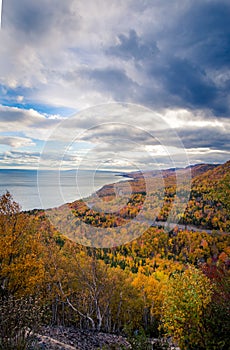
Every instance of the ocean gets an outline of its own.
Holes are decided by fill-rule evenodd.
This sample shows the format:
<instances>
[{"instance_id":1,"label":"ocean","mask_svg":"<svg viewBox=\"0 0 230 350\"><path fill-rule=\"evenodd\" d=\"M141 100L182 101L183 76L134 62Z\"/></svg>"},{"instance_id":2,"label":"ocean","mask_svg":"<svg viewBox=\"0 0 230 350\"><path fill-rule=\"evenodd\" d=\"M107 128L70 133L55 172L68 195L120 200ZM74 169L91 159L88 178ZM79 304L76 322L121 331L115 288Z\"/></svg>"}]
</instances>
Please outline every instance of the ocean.
<instances>
[{"instance_id":1,"label":"ocean","mask_svg":"<svg viewBox=\"0 0 230 350\"><path fill-rule=\"evenodd\" d=\"M109 171L100 171L82 170L77 172L72 170L70 171L60 171L62 172L44 170L38 171L36 170L0 169L0 195L1 195L8 190L12 195L15 201L21 205L22 210L45 209L56 207L75 200L87 197L96 191L104 185L114 183L123 180L127 180L118 173Z\"/></svg>"}]
</instances>

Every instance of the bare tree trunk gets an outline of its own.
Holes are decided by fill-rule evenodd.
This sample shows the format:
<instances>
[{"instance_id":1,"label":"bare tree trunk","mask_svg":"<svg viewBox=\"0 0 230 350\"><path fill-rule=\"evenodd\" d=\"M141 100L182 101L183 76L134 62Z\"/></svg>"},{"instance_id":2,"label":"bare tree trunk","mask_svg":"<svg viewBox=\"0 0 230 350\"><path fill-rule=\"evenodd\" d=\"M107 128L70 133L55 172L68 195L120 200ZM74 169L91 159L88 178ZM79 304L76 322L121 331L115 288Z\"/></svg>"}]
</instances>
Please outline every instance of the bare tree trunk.
<instances>
[{"instance_id":1,"label":"bare tree trunk","mask_svg":"<svg viewBox=\"0 0 230 350\"><path fill-rule=\"evenodd\" d=\"M63 296L65 296L67 303L71 309L77 313L77 314L83 318L88 320L89 321L91 325L93 330L95 330L96 329L94 320L88 315L85 315L75 307L73 305L63 291L61 283L59 281L59 287L61 292Z\"/></svg>"},{"instance_id":2,"label":"bare tree trunk","mask_svg":"<svg viewBox=\"0 0 230 350\"><path fill-rule=\"evenodd\" d=\"M116 323L117 325L117 329L118 331L120 326L119 321L121 311L122 303L122 292L120 292L120 298L117 311L117 316L113 326L113 332L117 331L116 330Z\"/></svg>"},{"instance_id":3,"label":"bare tree trunk","mask_svg":"<svg viewBox=\"0 0 230 350\"><path fill-rule=\"evenodd\" d=\"M97 320L97 331L100 331L102 326L102 318L100 309L97 298L95 301L96 310Z\"/></svg>"},{"instance_id":4,"label":"bare tree trunk","mask_svg":"<svg viewBox=\"0 0 230 350\"><path fill-rule=\"evenodd\" d=\"M56 299L52 301L52 323L54 326L57 322L57 298L54 298Z\"/></svg>"}]
</instances>

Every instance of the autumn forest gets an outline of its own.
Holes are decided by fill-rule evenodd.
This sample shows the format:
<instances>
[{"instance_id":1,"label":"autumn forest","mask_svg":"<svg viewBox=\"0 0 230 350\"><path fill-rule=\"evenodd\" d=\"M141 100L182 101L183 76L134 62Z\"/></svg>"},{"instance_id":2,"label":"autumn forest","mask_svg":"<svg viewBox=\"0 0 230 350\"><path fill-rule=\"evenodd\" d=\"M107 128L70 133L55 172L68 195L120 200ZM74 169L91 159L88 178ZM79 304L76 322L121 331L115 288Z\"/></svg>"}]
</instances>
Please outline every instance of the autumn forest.
<instances>
[{"instance_id":1,"label":"autumn forest","mask_svg":"<svg viewBox=\"0 0 230 350\"><path fill-rule=\"evenodd\" d=\"M143 176L138 173L127 175L127 180L119 183L123 196L117 198L113 185L105 186L85 201L81 200L48 210L22 211L9 192L1 194L0 202L0 349L33 349L34 334L42 331L42 327L72 327L77 329L114 334L123 336L129 341L131 349L153 349L148 339L160 339L162 344L157 347L165 350L169 346L167 338L182 350L229 349L230 317L230 235L230 161L219 166L203 164L178 171L187 180L187 172L191 170L191 186L183 213L174 205L177 197L186 197L187 193L186 185L182 181L177 185L175 171L171 170L162 172L160 177L153 172ZM103 349L123 349L120 345L115 345ZM100 208L96 205L100 197ZM139 224L134 221L138 216ZM129 199L122 202L124 197Z\"/></svg>"}]
</instances>

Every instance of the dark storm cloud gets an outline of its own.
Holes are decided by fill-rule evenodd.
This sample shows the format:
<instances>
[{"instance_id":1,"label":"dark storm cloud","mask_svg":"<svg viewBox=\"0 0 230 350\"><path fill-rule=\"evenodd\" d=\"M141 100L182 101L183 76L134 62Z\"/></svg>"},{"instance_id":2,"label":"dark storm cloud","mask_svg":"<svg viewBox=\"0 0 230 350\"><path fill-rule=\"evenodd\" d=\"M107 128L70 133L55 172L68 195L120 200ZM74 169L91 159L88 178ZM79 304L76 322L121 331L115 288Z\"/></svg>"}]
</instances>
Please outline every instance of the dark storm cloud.
<instances>
[{"instance_id":1,"label":"dark storm cloud","mask_svg":"<svg viewBox=\"0 0 230 350\"><path fill-rule=\"evenodd\" d=\"M68 28L78 23L79 17L71 11L71 6L72 0L65 1L53 0L41 0L39 1L23 0L18 1L14 0L9 0L4 3L4 8L3 26L6 28L14 28L17 32L18 39L22 39L27 41L27 43L31 40L36 40L35 45L38 45L41 40L45 40L47 35L54 30L61 29L68 24Z\"/></svg>"},{"instance_id":2,"label":"dark storm cloud","mask_svg":"<svg viewBox=\"0 0 230 350\"><path fill-rule=\"evenodd\" d=\"M230 151L229 134L229 130L225 130L221 128L209 127L203 128L189 128L185 129L177 130L179 136L184 145L186 149L193 148L209 148L213 150Z\"/></svg>"},{"instance_id":3,"label":"dark storm cloud","mask_svg":"<svg viewBox=\"0 0 230 350\"><path fill-rule=\"evenodd\" d=\"M181 17L179 22L175 23L175 29L172 30L168 38L169 48L176 48L176 54L179 50L179 54L183 51L188 56L199 65L203 65L209 68L222 68L225 66L230 67L230 28L229 24L230 12L230 5L229 1L199 1L197 2L191 2L189 7L185 14ZM173 41L173 38L177 38L178 39Z\"/></svg>"},{"instance_id":4,"label":"dark storm cloud","mask_svg":"<svg viewBox=\"0 0 230 350\"><path fill-rule=\"evenodd\" d=\"M159 79L159 81L162 85L165 92L168 93L170 103L174 103L181 107L199 108L203 108L212 106L218 94L217 89L204 70L194 65L187 60L176 57L168 57L162 66L161 62L158 66L151 67L150 72L152 79Z\"/></svg>"},{"instance_id":5,"label":"dark storm cloud","mask_svg":"<svg viewBox=\"0 0 230 350\"><path fill-rule=\"evenodd\" d=\"M189 102L192 108L200 107L209 108L217 115L221 115L229 117L229 108L230 80L229 74L230 62L230 27L229 23L230 15L230 3L223 1L207 1L195 3L191 2L189 7L179 21L177 21L168 33L166 49L168 55L174 53L178 58L178 64L172 61L170 68L172 76L171 82L173 86L173 78L175 78L175 89L178 83L178 94L185 103Z\"/></svg>"},{"instance_id":6,"label":"dark storm cloud","mask_svg":"<svg viewBox=\"0 0 230 350\"><path fill-rule=\"evenodd\" d=\"M229 116L229 105L230 81L228 69L230 65L230 28L229 24L230 12L230 3L218 1L190 2L188 7L183 11L179 15L175 20L170 19L170 23L158 29L157 35L150 26L140 37L133 29L126 33L118 34L118 43L108 48L107 53L120 59L134 61L138 70L146 76L144 83L139 86L138 92L134 97L139 102L152 107L168 107L183 107L193 109L205 108L213 111L215 115Z\"/></svg>"},{"instance_id":7,"label":"dark storm cloud","mask_svg":"<svg viewBox=\"0 0 230 350\"><path fill-rule=\"evenodd\" d=\"M98 69L90 70L86 71L81 74L88 81L95 87L95 86L106 93L112 95L116 100L120 100L129 99L129 97L134 95L137 85L132 79L128 77L125 71L121 69L111 68L109 67L104 69Z\"/></svg>"},{"instance_id":8,"label":"dark storm cloud","mask_svg":"<svg viewBox=\"0 0 230 350\"><path fill-rule=\"evenodd\" d=\"M143 61L144 59L153 57L158 51L158 49L154 41L150 46L150 44L142 43L140 38L135 31L136 30L130 30L130 31L127 36L123 34L118 35L119 42L118 44L112 47L108 50L108 54L118 56L122 59L127 60L132 59Z\"/></svg>"}]
</instances>

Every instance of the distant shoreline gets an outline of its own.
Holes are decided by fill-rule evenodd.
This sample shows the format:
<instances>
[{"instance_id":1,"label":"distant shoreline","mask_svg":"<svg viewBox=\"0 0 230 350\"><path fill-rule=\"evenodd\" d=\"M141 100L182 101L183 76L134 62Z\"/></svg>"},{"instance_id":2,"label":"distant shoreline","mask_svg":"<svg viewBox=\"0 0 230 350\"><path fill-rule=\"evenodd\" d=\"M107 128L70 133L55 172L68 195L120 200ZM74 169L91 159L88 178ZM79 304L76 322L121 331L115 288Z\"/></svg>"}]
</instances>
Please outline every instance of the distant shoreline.
<instances>
[{"instance_id":1,"label":"distant shoreline","mask_svg":"<svg viewBox=\"0 0 230 350\"><path fill-rule=\"evenodd\" d=\"M118 172L108 171L92 171L82 170L77 174L81 176L77 178L75 170L69 171L41 170L41 171L29 169L0 169L0 195L4 193L8 190L12 195L15 201L21 205L23 211L27 211L37 209L46 209L59 206L80 199L86 198L96 192L104 186L107 185L125 180L122 174Z\"/></svg>"}]
</instances>

